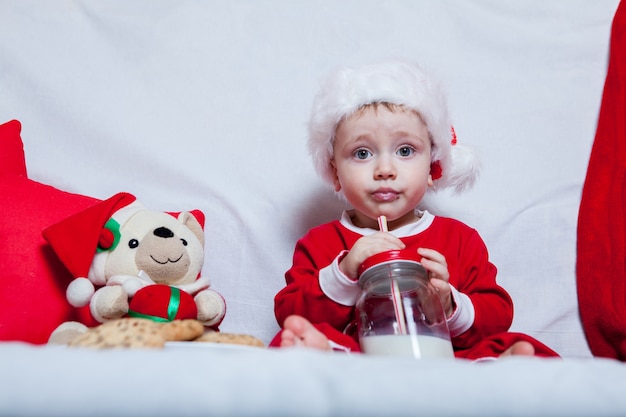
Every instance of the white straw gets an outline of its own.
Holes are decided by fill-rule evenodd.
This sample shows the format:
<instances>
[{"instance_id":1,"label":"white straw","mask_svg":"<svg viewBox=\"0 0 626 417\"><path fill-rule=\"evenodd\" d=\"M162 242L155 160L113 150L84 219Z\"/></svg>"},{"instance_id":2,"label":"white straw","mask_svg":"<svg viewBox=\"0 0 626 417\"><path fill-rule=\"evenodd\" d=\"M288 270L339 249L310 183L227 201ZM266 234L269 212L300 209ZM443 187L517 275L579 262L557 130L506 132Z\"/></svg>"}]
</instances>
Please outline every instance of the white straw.
<instances>
[{"instance_id":1,"label":"white straw","mask_svg":"<svg viewBox=\"0 0 626 417\"><path fill-rule=\"evenodd\" d=\"M383 232L388 232L388 228L387 223L386 216L382 215L378 217L379 230Z\"/></svg>"},{"instance_id":2,"label":"white straw","mask_svg":"<svg viewBox=\"0 0 626 417\"><path fill-rule=\"evenodd\" d=\"M396 280L392 278L391 281L391 292L394 311L399 328L400 334L407 334L406 322L405 317L404 309L402 304L401 293L398 284ZM379 230L383 232L388 232L388 228L387 223L386 216L382 215L378 217Z\"/></svg>"},{"instance_id":3,"label":"white straw","mask_svg":"<svg viewBox=\"0 0 626 417\"><path fill-rule=\"evenodd\" d=\"M396 320L398 324L400 334L403 335L407 334L406 321L404 310L402 303L401 294L398 284L396 280L392 278L391 283L391 290L392 298Z\"/></svg>"}]
</instances>

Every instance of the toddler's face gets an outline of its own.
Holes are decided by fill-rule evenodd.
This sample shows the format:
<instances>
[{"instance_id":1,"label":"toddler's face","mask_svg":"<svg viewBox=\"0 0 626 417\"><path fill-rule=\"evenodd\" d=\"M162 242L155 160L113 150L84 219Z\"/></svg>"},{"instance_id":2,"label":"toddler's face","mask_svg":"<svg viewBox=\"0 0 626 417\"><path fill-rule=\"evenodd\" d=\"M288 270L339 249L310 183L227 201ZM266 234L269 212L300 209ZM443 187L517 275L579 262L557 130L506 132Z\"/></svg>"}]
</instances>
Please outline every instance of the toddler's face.
<instances>
[{"instance_id":1,"label":"toddler's face","mask_svg":"<svg viewBox=\"0 0 626 417\"><path fill-rule=\"evenodd\" d=\"M342 190L346 198L355 209L358 223L362 226L377 228L377 216L385 215L389 221L400 223L409 222L414 219L414 210L432 184L432 178L430 174L431 162L431 145L426 125L416 112L398 107L391 110L384 106L380 105L375 107L371 106L359 111L342 121L337 127L334 145L334 156L332 162L335 174L335 191Z\"/></svg>"}]
</instances>

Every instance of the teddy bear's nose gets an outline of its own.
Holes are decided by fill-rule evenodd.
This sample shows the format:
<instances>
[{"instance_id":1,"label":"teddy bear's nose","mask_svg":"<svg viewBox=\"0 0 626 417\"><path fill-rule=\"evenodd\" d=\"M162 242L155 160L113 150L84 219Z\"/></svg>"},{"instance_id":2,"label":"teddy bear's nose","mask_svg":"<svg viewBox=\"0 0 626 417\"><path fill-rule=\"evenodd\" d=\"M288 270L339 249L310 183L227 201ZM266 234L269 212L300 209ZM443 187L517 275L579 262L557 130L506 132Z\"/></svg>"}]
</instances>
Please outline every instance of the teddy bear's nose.
<instances>
[{"instance_id":1,"label":"teddy bear's nose","mask_svg":"<svg viewBox=\"0 0 626 417\"><path fill-rule=\"evenodd\" d=\"M174 233L169 229L165 227L159 227L154 230L153 234L158 237L165 238L170 238L174 236Z\"/></svg>"}]
</instances>

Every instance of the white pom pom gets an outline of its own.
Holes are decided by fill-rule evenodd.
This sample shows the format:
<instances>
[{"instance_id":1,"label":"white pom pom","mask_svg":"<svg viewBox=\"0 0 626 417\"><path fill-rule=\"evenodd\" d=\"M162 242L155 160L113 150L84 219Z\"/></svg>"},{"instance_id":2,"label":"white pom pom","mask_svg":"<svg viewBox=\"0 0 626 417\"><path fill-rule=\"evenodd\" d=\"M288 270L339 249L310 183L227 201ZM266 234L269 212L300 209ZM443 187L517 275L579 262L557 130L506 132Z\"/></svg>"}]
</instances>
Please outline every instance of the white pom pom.
<instances>
[{"instance_id":1,"label":"white pom pom","mask_svg":"<svg viewBox=\"0 0 626 417\"><path fill-rule=\"evenodd\" d=\"M66 293L66 297L68 301L72 306L77 307L82 307L86 306L89 302L93 295L95 290L93 285L89 279L80 277L73 280L68 287Z\"/></svg>"},{"instance_id":2,"label":"white pom pom","mask_svg":"<svg viewBox=\"0 0 626 417\"><path fill-rule=\"evenodd\" d=\"M460 193L473 186L480 173L481 167L480 161L473 148L458 143L452 146L451 159L450 167L447 178L449 182L449 186L454 188L455 192Z\"/></svg>"}]
</instances>

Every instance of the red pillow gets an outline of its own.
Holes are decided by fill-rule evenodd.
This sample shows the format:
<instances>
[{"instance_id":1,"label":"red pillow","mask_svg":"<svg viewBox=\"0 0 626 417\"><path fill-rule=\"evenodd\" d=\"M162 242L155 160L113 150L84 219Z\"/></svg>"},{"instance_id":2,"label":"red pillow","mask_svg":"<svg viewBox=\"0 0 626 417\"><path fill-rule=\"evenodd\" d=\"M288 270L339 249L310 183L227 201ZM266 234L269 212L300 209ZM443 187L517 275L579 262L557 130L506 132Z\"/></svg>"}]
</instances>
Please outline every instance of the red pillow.
<instances>
[{"instance_id":1,"label":"red pillow","mask_svg":"<svg viewBox=\"0 0 626 417\"><path fill-rule=\"evenodd\" d=\"M51 332L64 321L77 320L89 326L95 325L87 307L79 309L73 307L66 301L65 290L73 278L44 240L41 232L49 226L100 201L91 197L70 193L27 179L19 122L11 121L0 126L0 337L0 341L16 340L39 344L46 343Z\"/></svg>"},{"instance_id":2,"label":"red pillow","mask_svg":"<svg viewBox=\"0 0 626 417\"><path fill-rule=\"evenodd\" d=\"M23 146L20 135L21 129L21 125L19 121L15 120L10 121L0 125L0 175L10 173L25 176L27 175L26 170Z\"/></svg>"}]
</instances>

